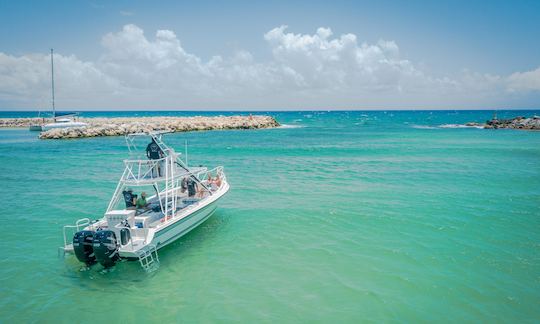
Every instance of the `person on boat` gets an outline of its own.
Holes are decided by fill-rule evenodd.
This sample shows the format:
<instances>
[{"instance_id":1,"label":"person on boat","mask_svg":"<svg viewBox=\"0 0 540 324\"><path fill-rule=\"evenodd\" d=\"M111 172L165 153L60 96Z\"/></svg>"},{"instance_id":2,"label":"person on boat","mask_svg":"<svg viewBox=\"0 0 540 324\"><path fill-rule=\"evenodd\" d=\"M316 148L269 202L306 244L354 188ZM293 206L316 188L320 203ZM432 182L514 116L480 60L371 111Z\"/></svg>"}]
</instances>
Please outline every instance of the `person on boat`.
<instances>
[{"instance_id":1,"label":"person on boat","mask_svg":"<svg viewBox=\"0 0 540 324\"><path fill-rule=\"evenodd\" d=\"M194 197L196 194L198 190L198 186L196 182L193 178L192 176L187 179L186 184L188 192L188 197Z\"/></svg>"},{"instance_id":2,"label":"person on boat","mask_svg":"<svg viewBox=\"0 0 540 324\"><path fill-rule=\"evenodd\" d=\"M164 155L163 152L159 146L156 142L154 138L152 138L152 141L147 145L146 152L148 159L153 160L157 160L162 159ZM160 178L162 173L161 170L161 163L157 163L155 167L157 170L158 175ZM154 176L154 170L152 170L152 176Z\"/></svg>"},{"instance_id":3,"label":"person on boat","mask_svg":"<svg viewBox=\"0 0 540 324\"><path fill-rule=\"evenodd\" d=\"M141 193L141 197L136 200L136 208L139 209L146 209L149 205L149 204L146 200L146 194L147 193L143 192Z\"/></svg>"},{"instance_id":4,"label":"person on boat","mask_svg":"<svg viewBox=\"0 0 540 324\"><path fill-rule=\"evenodd\" d=\"M213 177L212 177L211 173L208 173L207 178L207 187L211 189L213 189L214 181Z\"/></svg>"},{"instance_id":5,"label":"person on boat","mask_svg":"<svg viewBox=\"0 0 540 324\"><path fill-rule=\"evenodd\" d=\"M198 191L197 192L197 197L201 199L202 199L207 191L207 189L206 188L210 189L211 191L211 187L210 185L206 185L206 187L200 186Z\"/></svg>"},{"instance_id":6,"label":"person on boat","mask_svg":"<svg viewBox=\"0 0 540 324\"><path fill-rule=\"evenodd\" d=\"M221 185L222 181L218 173L216 176L216 177L213 182L218 189Z\"/></svg>"},{"instance_id":7,"label":"person on boat","mask_svg":"<svg viewBox=\"0 0 540 324\"><path fill-rule=\"evenodd\" d=\"M133 190L130 188L127 189L122 192L125 201L126 207L126 209L132 209L130 210L136 209L137 197L138 196L133 194Z\"/></svg>"},{"instance_id":8,"label":"person on boat","mask_svg":"<svg viewBox=\"0 0 540 324\"><path fill-rule=\"evenodd\" d=\"M208 174L207 183L209 184L206 186L212 190L216 190L221 186L221 182L222 182L219 176L219 174L217 174L215 178L212 178L211 174Z\"/></svg>"},{"instance_id":9,"label":"person on boat","mask_svg":"<svg viewBox=\"0 0 540 324\"><path fill-rule=\"evenodd\" d=\"M181 182L181 193L182 193L186 192L187 188L187 182L188 178L186 177L184 177Z\"/></svg>"}]
</instances>

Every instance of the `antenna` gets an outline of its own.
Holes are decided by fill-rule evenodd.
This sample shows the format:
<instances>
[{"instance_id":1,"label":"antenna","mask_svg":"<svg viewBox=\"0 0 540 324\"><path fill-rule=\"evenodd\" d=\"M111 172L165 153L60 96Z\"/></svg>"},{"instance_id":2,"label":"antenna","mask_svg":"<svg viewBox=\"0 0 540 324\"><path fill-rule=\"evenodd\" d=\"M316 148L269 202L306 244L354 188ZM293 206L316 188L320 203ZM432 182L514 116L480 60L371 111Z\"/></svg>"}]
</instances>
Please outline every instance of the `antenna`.
<instances>
[{"instance_id":1,"label":"antenna","mask_svg":"<svg viewBox=\"0 0 540 324\"><path fill-rule=\"evenodd\" d=\"M187 168L188 165L188 143L186 138L185 143L185 162Z\"/></svg>"},{"instance_id":2,"label":"antenna","mask_svg":"<svg viewBox=\"0 0 540 324\"><path fill-rule=\"evenodd\" d=\"M54 69L53 54L53 50L51 47L51 75L52 93L52 99L53 117L54 122L55 120L56 115L55 112L55 102L54 83Z\"/></svg>"}]
</instances>

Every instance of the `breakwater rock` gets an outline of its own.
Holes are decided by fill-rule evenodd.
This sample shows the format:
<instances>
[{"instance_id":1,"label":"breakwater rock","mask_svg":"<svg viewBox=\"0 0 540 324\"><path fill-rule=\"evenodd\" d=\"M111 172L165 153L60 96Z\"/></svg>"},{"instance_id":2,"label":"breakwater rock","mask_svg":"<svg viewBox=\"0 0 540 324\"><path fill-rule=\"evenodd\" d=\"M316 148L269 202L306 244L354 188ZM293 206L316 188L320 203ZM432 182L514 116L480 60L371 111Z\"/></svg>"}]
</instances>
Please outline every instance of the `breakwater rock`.
<instances>
[{"instance_id":1,"label":"breakwater rock","mask_svg":"<svg viewBox=\"0 0 540 324\"><path fill-rule=\"evenodd\" d=\"M204 117L199 116L193 117L138 117L96 118L80 118L77 120L89 124L84 127L64 128L52 129L47 131L41 132L39 138L44 139L52 139L75 138L107 136L118 136L133 133L153 131L163 131L178 132L212 130L241 129L248 129L271 128L281 126L272 116L260 116L226 116ZM42 119L32 118L6 118L0 120L0 127L25 127L39 122L43 122Z\"/></svg>"},{"instance_id":2,"label":"breakwater rock","mask_svg":"<svg viewBox=\"0 0 540 324\"><path fill-rule=\"evenodd\" d=\"M533 116L531 117L518 117L507 119L500 119L494 118L483 123L473 122L468 122L464 124L447 124L441 125L438 127L445 128L469 128L492 129L506 129L529 130L540 130L540 116Z\"/></svg>"},{"instance_id":3,"label":"breakwater rock","mask_svg":"<svg viewBox=\"0 0 540 324\"><path fill-rule=\"evenodd\" d=\"M73 138L107 136L117 136L132 133L155 131L160 131L181 132L211 130L240 129L253 129L277 127L281 125L271 116L227 116L205 117L151 117L129 118L82 118L79 120L88 124L88 126L84 127L57 129L51 129L40 134L40 139L50 139Z\"/></svg>"},{"instance_id":4,"label":"breakwater rock","mask_svg":"<svg viewBox=\"0 0 540 324\"><path fill-rule=\"evenodd\" d=\"M20 128L24 127L25 128L30 126L31 125L39 125L53 122L52 118L0 118L0 128Z\"/></svg>"},{"instance_id":5,"label":"breakwater rock","mask_svg":"<svg viewBox=\"0 0 540 324\"><path fill-rule=\"evenodd\" d=\"M492 119L487 121L483 128L490 129L512 129L535 130L540 130L540 116L534 116L532 117L517 117L510 119Z\"/></svg>"}]
</instances>

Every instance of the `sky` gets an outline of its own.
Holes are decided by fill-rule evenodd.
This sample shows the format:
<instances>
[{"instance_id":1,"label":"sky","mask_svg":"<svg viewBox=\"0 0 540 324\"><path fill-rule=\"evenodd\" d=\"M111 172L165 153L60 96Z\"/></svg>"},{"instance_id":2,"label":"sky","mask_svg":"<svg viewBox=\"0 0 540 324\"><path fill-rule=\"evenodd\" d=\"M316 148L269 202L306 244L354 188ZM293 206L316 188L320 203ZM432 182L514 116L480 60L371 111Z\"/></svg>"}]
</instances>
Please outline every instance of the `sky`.
<instances>
[{"instance_id":1,"label":"sky","mask_svg":"<svg viewBox=\"0 0 540 324\"><path fill-rule=\"evenodd\" d=\"M216 110L410 109L518 109L540 108L540 1L386 1L186 1L107 0L77 1L0 1L0 110L45 110L51 107L50 49L54 47L56 104L59 110Z\"/></svg>"}]
</instances>

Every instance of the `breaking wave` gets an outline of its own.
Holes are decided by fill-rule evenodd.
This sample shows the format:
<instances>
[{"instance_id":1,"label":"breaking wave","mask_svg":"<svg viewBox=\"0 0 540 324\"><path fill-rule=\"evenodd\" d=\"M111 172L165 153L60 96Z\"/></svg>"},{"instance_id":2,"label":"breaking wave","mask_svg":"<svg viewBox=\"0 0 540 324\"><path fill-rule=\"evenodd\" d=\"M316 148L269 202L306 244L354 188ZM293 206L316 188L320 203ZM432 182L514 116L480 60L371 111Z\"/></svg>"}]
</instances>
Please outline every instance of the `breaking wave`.
<instances>
[{"instance_id":1,"label":"breaking wave","mask_svg":"<svg viewBox=\"0 0 540 324\"><path fill-rule=\"evenodd\" d=\"M438 129L437 127L424 125L411 125L412 128L419 129Z\"/></svg>"},{"instance_id":2,"label":"breaking wave","mask_svg":"<svg viewBox=\"0 0 540 324\"><path fill-rule=\"evenodd\" d=\"M483 129L484 127L480 125L473 125L455 124L444 124L437 126L440 128L472 128Z\"/></svg>"},{"instance_id":3,"label":"breaking wave","mask_svg":"<svg viewBox=\"0 0 540 324\"><path fill-rule=\"evenodd\" d=\"M303 128L307 126L301 125L297 125L287 124L283 124L280 126L276 128Z\"/></svg>"}]
</instances>

